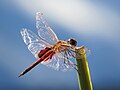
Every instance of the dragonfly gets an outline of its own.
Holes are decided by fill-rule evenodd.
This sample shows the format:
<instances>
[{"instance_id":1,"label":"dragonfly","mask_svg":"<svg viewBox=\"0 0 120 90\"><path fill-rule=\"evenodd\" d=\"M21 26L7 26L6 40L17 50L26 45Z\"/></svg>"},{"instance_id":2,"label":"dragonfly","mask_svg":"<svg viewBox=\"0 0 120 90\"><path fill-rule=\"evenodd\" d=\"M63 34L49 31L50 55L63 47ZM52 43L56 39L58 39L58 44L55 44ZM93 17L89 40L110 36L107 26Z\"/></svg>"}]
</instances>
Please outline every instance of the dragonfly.
<instances>
[{"instance_id":1,"label":"dragonfly","mask_svg":"<svg viewBox=\"0 0 120 90\"><path fill-rule=\"evenodd\" d=\"M68 39L67 41L61 40L59 40L57 36L48 24L43 14L44 13L38 12L36 14L36 26L38 33L38 35L37 35L30 30L25 28L23 28L20 32L24 41L27 46L29 51L34 55L36 59L39 59L35 62L21 73L20 74L18 77L20 77L27 73L28 72L33 68L40 63L47 66L59 71L66 71L74 69L74 63L69 60L70 58L75 57L75 48L77 44L77 41L73 38Z\"/></svg>"}]
</instances>

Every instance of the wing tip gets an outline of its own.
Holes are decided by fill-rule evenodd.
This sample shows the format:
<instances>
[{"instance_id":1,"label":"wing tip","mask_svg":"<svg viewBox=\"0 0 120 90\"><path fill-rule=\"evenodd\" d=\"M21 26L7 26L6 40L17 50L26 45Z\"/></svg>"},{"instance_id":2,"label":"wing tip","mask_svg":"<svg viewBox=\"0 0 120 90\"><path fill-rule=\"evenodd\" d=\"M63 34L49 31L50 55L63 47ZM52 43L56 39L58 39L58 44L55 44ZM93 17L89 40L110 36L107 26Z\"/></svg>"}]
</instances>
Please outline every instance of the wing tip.
<instances>
[{"instance_id":1,"label":"wing tip","mask_svg":"<svg viewBox=\"0 0 120 90\"><path fill-rule=\"evenodd\" d=\"M24 36L24 35L27 30L26 28L22 28L20 31L21 35Z\"/></svg>"},{"instance_id":2,"label":"wing tip","mask_svg":"<svg viewBox=\"0 0 120 90\"><path fill-rule=\"evenodd\" d=\"M41 12L37 12L36 15L43 15L43 13Z\"/></svg>"},{"instance_id":3,"label":"wing tip","mask_svg":"<svg viewBox=\"0 0 120 90\"><path fill-rule=\"evenodd\" d=\"M40 19L43 17L43 13L41 12L37 12L36 15L36 21L42 20Z\"/></svg>"}]
</instances>

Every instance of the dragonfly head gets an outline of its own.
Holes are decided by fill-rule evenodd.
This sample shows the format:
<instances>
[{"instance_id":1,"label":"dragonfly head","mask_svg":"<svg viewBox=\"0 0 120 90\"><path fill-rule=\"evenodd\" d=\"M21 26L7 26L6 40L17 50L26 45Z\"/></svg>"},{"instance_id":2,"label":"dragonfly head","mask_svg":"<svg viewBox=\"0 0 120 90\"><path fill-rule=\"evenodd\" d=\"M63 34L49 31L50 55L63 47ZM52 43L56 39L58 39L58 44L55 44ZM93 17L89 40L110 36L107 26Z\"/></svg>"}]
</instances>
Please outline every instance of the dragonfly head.
<instances>
[{"instance_id":1,"label":"dragonfly head","mask_svg":"<svg viewBox=\"0 0 120 90\"><path fill-rule=\"evenodd\" d=\"M72 46L76 46L77 45L77 41L73 38L69 38L71 39L68 39L67 43L68 42L69 45L70 43Z\"/></svg>"}]
</instances>

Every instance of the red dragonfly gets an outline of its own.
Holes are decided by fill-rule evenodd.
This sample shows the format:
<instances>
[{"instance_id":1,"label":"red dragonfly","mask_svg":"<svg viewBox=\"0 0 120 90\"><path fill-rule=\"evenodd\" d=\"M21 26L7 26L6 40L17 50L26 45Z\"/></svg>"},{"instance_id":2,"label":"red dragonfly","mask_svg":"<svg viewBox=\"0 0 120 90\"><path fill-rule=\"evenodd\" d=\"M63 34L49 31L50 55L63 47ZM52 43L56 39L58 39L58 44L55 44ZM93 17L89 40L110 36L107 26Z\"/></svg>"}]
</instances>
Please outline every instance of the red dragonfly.
<instances>
[{"instance_id":1,"label":"red dragonfly","mask_svg":"<svg viewBox=\"0 0 120 90\"><path fill-rule=\"evenodd\" d=\"M33 68L40 63L47 66L52 68L56 70L65 71L69 70L74 69L74 64L68 59L75 56L74 49L76 47L77 41L74 39L68 39L68 41L59 40L56 35L50 27L47 22L42 13L38 12L36 14L36 27L38 31L38 36L31 31L25 28L23 28L20 32L23 38L23 39L29 50L38 60L29 67L18 76L18 77L22 76L32 69Z\"/></svg>"}]
</instances>

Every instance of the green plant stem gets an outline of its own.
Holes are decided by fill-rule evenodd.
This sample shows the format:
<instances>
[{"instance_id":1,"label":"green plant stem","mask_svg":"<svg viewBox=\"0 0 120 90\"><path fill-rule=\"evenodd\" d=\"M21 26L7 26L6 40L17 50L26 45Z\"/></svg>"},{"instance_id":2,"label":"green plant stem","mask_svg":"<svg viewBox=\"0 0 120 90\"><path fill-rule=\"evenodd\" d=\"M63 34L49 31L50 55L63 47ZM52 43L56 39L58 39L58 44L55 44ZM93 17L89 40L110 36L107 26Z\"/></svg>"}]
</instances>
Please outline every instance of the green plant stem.
<instances>
[{"instance_id":1,"label":"green plant stem","mask_svg":"<svg viewBox=\"0 0 120 90\"><path fill-rule=\"evenodd\" d=\"M93 90L92 85L91 76L90 78L90 73L87 60L86 57L86 52L84 46L80 47L75 49L75 51L80 54L78 56L76 53L76 63L78 71L78 79L79 89L82 90Z\"/></svg>"}]
</instances>

